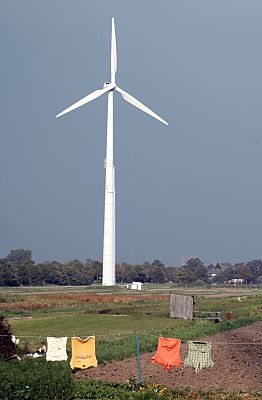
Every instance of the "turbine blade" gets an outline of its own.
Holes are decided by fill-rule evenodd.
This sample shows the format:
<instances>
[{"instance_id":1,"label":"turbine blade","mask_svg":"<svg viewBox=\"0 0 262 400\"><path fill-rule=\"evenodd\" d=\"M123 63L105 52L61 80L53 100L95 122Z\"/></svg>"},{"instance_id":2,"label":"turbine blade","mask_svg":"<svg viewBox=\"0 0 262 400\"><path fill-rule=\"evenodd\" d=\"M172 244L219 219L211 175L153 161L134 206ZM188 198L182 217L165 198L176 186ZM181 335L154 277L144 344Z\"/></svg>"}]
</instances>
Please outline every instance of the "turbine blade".
<instances>
[{"instance_id":1,"label":"turbine blade","mask_svg":"<svg viewBox=\"0 0 262 400\"><path fill-rule=\"evenodd\" d=\"M168 123L163 119L139 101L129 94L118 87L117 86L115 90L116 90L121 94L124 99L125 100L141 110L165 124L168 125Z\"/></svg>"},{"instance_id":2,"label":"turbine blade","mask_svg":"<svg viewBox=\"0 0 262 400\"><path fill-rule=\"evenodd\" d=\"M116 40L115 27L114 18L112 18L112 27L111 46L111 82L114 83L115 83L115 76L117 69L117 55L116 44Z\"/></svg>"},{"instance_id":3,"label":"turbine blade","mask_svg":"<svg viewBox=\"0 0 262 400\"><path fill-rule=\"evenodd\" d=\"M55 117L59 117L69 112L82 106L95 99L99 97L105 93L109 92L114 86L110 84L106 88L97 90L86 96L61 112Z\"/></svg>"}]
</instances>

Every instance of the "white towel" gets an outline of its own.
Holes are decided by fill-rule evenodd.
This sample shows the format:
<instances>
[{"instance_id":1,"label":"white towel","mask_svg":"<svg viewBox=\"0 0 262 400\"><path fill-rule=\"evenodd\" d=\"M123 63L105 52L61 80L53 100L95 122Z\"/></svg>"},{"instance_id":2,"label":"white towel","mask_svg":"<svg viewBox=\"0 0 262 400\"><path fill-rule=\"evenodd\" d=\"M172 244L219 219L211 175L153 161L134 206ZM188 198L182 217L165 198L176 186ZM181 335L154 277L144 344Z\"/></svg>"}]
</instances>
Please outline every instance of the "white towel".
<instances>
[{"instance_id":1,"label":"white towel","mask_svg":"<svg viewBox=\"0 0 262 400\"><path fill-rule=\"evenodd\" d=\"M67 337L62 337L58 338L54 337L47 337L47 347L46 360L49 361L66 361L68 357L66 351Z\"/></svg>"}]
</instances>

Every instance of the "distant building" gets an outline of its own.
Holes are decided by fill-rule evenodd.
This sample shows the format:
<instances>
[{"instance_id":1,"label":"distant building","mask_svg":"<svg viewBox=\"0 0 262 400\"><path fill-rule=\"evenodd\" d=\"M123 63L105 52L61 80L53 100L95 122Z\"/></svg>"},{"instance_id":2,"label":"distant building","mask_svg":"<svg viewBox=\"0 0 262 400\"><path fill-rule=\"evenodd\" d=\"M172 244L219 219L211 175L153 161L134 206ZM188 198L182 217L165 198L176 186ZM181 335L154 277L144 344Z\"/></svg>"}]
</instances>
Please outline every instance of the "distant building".
<instances>
[{"instance_id":1,"label":"distant building","mask_svg":"<svg viewBox=\"0 0 262 400\"><path fill-rule=\"evenodd\" d=\"M127 289L138 290L142 290L142 285L144 285L140 282L132 282L132 284L127 284L126 287Z\"/></svg>"},{"instance_id":2,"label":"distant building","mask_svg":"<svg viewBox=\"0 0 262 400\"><path fill-rule=\"evenodd\" d=\"M142 283L140 282L132 282L131 287L131 289L138 290L142 290Z\"/></svg>"},{"instance_id":3,"label":"distant building","mask_svg":"<svg viewBox=\"0 0 262 400\"><path fill-rule=\"evenodd\" d=\"M227 283L230 284L235 284L233 285L239 284L243 284L245 280L243 279L237 278L233 278L235 279L228 280Z\"/></svg>"}]
</instances>

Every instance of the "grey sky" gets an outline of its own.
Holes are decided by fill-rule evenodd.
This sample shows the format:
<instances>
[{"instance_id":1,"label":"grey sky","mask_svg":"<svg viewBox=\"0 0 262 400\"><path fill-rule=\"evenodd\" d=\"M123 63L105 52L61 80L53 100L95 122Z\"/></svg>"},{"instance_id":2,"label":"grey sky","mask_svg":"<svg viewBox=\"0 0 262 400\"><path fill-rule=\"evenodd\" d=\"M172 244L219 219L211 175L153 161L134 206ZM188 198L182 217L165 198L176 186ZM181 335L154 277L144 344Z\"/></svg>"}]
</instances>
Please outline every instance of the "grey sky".
<instances>
[{"instance_id":1,"label":"grey sky","mask_svg":"<svg viewBox=\"0 0 262 400\"><path fill-rule=\"evenodd\" d=\"M0 149L0 258L15 248L31 248L35 261L102 258L105 138L106 132L106 96L59 119L54 116L66 107L95 89L101 88L110 75L110 41L111 17L115 16L118 54L117 81L120 87L132 94L170 123L167 127L134 108L115 95L115 148L117 220L116 259L132 263L159 258L168 264L178 264L180 255L198 256L206 262L247 260L262 257L262 185L261 181L262 161L262 0L194 0L72 1L0 0L0 46L1 50L0 79Z\"/></svg>"}]
</instances>

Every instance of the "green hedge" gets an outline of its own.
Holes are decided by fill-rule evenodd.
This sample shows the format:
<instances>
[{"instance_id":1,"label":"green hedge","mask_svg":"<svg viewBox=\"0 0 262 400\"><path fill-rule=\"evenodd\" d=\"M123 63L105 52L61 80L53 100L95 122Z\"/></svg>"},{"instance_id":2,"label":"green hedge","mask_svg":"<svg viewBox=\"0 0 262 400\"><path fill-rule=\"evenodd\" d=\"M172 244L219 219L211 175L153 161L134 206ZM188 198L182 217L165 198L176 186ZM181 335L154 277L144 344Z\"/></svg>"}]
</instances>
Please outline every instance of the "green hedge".
<instances>
[{"instance_id":1,"label":"green hedge","mask_svg":"<svg viewBox=\"0 0 262 400\"><path fill-rule=\"evenodd\" d=\"M139 385L133 380L125 384L113 383L100 381L84 380L79 381L75 380L68 362L48 362L43 358L36 359L28 359L20 361L4 362L0 362L0 400L109 400L174 400L258 400L261 394L240 392L228 393L221 391L212 391L206 392L189 388L171 389L154 383L150 384Z\"/></svg>"},{"instance_id":2,"label":"green hedge","mask_svg":"<svg viewBox=\"0 0 262 400\"><path fill-rule=\"evenodd\" d=\"M76 387L74 395L74 400L104 400L108 399L115 400L124 400L131 399L130 395L131 393L130 389L127 385L123 384L106 382L100 381L86 381L82 380L76 382Z\"/></svg>"},{"instance_id":3,"label":"green hedge","mask_svg":"<svg viewBox=\"0 0 262 400\"><path fill-rule=\"evenodd\" d=\"M44 359L40 358L34 359L27 359L20 361L15 360L10 362L0 362L0 400L7 400L68 400L72 398L72 394L75 386L73 378L69 364L66 362L48 362Z\"/></svg>"}]
</instances>

